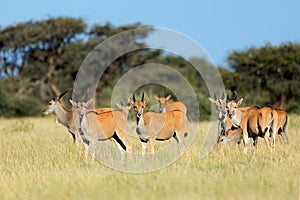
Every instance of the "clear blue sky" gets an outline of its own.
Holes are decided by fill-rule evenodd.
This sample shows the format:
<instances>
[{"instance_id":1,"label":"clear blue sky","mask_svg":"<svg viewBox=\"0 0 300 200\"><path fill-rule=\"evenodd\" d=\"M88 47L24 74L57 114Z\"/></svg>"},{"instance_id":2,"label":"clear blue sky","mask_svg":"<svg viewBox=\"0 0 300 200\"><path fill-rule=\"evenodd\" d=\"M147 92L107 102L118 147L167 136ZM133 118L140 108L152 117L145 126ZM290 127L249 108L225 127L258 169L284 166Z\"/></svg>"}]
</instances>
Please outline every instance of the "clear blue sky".
<instances>
[{"instance_id":1,"label":"clear blue sky","mask_svg":"<svg viewBox=\"0 0 300 200\"><path fill-rule=\"evenodd\" d=\"M140 22L144 25L149 25L176 30L192 38L206 49L208 53L216 64L226 66L226 58L230 51L235 50L242 50L248 47L254 46L258 47L268 43L275 45L289 41L296 42L300 42L300 0L253 0L249 1L233 0L187 0L183 1L171 0L130 0L126 1L122 0L117 1L111 0L88 0L84 1L68 0L54 0L50 1L34 0L16 1L18 0L1 0L0 26L4 27L8 25L29 20L35 20L46 19L50 17L62 16L81 17L89 24L110 22L115 25L123 25L136 22Z\"/></svg>"}]
</instances>

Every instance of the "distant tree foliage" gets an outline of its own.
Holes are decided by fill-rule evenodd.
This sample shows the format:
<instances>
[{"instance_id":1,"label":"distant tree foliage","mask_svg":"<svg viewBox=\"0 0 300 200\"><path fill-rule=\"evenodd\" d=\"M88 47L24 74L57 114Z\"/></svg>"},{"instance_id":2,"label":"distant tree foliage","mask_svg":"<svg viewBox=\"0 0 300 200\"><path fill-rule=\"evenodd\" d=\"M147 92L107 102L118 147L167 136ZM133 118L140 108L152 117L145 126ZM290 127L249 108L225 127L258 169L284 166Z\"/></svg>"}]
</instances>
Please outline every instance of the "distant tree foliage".
<instances>
[{"instance_id":1,"label":"distant tree foliage","mask_svg":"<svg viewBox=\"0 0 300 200\"><path fill-rule=\"evenodd\" d=\"M0 116L8 117L13 116L32 116L41 114L42 106L50 99L73 86L79 67L88 54L102 41L121 32L144 26L139 23L130 24L122 26L115 26L109 23L89 26L81 18L58 17L37 21L30 21L0 28ZM231 69L219 68L227 90L236 90L240 97L244 97L244 104L260 105L269 105L285 108L290 112L300 113L300 45L295 43L285 43L278 46L273 46L269 44L259 48L252 47L243 51L234 51L227 57ZM198 71L191 65L190 61L197 62L206 71L211 64L202 58L192 58L188 61L176 55L156 49L141 49L122 55L107 67L96 89L96 96L97 106L111 106L110 99L114 86L121 76L134 67L148 63L158 63L172 67L186 78L194 90L197 96L201 115L201 119L209 119L211 105L208 99L209 94L205 83ZM131 46L140 47L144 45L141 41L149 35L151 30L138 29L132 34L128 34L126 39ZM158 85L148 85L139 89L146 92L149 99L154 103L153 95L166 96L171 93L168 89ZM110 50L112 52L124 46L121 42ZM199 118L191 110L191 120ZM174 95L172 100L177 100Z\"/></svg>"},{"instance_id":2,"label":"distant tree foliage","mask_svg":"<svg viewBox=\"0 0 300 200\"><path fill-rule=\"evenodd\" d=\"M237 90L240 96L244 96L248 104L271 105L276 107L287 108L290 103L300 102L300 44L292 43L285 43L278 46L273 46L269 44L259 48L252 47L243 51L233 51L228 57L229 63L233 72L223 70L223 77L227 87L231 90Z\"/></svg>"}]
</instances>

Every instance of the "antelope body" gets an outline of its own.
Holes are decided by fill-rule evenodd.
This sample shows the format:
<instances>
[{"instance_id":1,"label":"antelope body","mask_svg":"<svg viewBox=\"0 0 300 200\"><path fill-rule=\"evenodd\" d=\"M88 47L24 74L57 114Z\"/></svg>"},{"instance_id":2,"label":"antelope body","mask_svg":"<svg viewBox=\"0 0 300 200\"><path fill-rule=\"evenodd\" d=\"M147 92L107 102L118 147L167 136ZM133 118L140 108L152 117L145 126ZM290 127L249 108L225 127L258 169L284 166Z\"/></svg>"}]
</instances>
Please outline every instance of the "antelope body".
<instances>
[{"instance_id":1,"label":"antelope body","mask_svg":"<svg viewBox=\"0 0 300 200\"><path fill-rule=\"evenodd\" d=\"M144 93L140 102L135 101L135 97L133 95L133 100L131 103L135 111L137 122L137 126L136 131L141 141L142 145L142 155L144 156L148 140L150 143L151 153L154 154L155 140L167 140L174 137L179 144L181 152L185 151L186 146L185 142L186 132L186 126L187 120L186 115L184 112L176 110L177 111L172 111L161 113L156 113L151 111L144 113L143 111L149 100L144 100Z\"/></svg>"},{"instance_id":2,"label":"antelope body","mask_svg":"<svg viewBox=\"0 0 300 200\"><path fill-rule=\"evenodd\" d=\"M77 109L80 119L81 135L85 148L85 154L86 158L90 147L91 149L92 155L94 159L96 146L97 141L102 141L110 139L114 139L115 142L119 149L122 157L124 155L125 151L132 152L132 148L131 144L127 140L125 131L126 129L126 124L127 120L124 112L120 111L109 111L101 113L98 113L94 111L86 111L87 107L89 107L93 100L93 99L86 102L79 102L77 103L71 100L70 101L73 106Z\"/></svg>"},{"instance_id":3,"label":"antelope body","mask_svg":"<svg viewBox=\"0 0 300 200\"><path fill-rule=\"evenodd\" d=\"M282 109L275 109L276 113L277 111L278 118L276 131L278 135L277 135L279 139L280 143L282 143L281 138L282 137L284 142L287 144L289 143L287 135L287 131L288 115L286 111Z\"/></svg>"},{"instance_id":4,"label":"antelope body","mask_svg":"<svg viewBox=\"0 0 300 200\"><path fill-rule=\"evenodd\" d=\"M245 147L244 149L245 153L247 150L247 146L249 142L249 137L253 137L254 141L254 145L256 146L257 142L259 136L264 138L266 144L268 148L275 147L276 130L275 132L274 130L276 129L277 125L278 116L276 111L273 108L269 107L264 107L260 109L252 109L247 111L244 115L241 122L240 127L242 130L243 139ZM270 141L270 137L271 139L271 144Z\"/></svg>"},{"instance_id":5,"label":"antelope body","mask_svg":"<svg viewBox=\"0 0 300 200\"><path fill-rule=\"evenodd\" d=\"M58 125L62 125L66 127L72 136L74 144L80 137L79 136L78 126L79 128L79 116L77 112L73 112L73 110L71 109L66 109L63 105L60 100L69 90L64 92L57 97L49 101L49 102L43 111L44 114L46 115L53 112L56 114L56 122Z\"/></svg>"}]
</instances>

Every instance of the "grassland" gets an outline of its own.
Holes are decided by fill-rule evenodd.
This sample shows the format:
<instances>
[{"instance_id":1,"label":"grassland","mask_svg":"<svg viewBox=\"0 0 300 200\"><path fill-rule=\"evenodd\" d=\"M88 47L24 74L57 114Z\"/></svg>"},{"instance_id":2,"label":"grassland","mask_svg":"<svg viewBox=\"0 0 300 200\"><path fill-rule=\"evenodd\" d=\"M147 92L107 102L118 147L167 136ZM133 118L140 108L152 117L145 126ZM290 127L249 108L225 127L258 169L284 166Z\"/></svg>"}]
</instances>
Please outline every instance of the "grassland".
<instances>
[{"instance_id":1,"label":"grassland","mask_svg":"<svg viewBox=\"0 0 300 200\"><path fill-rule=\"evenodd\" d=\"M179 159L169 166L154 172L138 174L120 172L110 168L98 162L84 159L83 147L72 144L71 137L65 128L57 126L53 117L44 118L0 119L0 199L129 199L299 199L300 141L299 133L300 127L300 116L290 116L288 131L290 145L276 151L273 155L266 150L263 140L259 139L259 149L254 153L243 154L235 144L223 149L215 149L206 157L200 160L199 153L206 132L201 129L187 152ZM209 122L201 122L200 126L205 130ZM138 142L134 142L136 151L139 151Z\"/></svg>"}]
</instances>

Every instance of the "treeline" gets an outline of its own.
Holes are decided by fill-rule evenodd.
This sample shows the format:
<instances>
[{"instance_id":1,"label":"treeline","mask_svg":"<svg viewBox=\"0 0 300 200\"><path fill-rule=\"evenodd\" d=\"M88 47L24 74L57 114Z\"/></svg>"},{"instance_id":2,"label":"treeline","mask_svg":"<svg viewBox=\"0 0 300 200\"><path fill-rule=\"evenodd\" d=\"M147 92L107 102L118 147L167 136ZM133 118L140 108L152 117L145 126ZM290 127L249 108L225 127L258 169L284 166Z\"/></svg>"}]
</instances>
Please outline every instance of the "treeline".
<instances>
[{"instance_id":1,"label":"treeline","mask_svg":"<svg viewBox=\"0 0 300 200\"><path fill-rule=\"evenodd\" d=\"M120 32L143 26L138 23L116 27L111 24L97 24L90 26L81 19L57 17L39 21L31 21L5 27L0 29L0 116L8 117L17 116L31 116L40 115L43 107L51 98L72 87L78 70L82 62L93 48L102 41ZM244 97L245 104L260 105L270 105L285 108L290 112L300 113L300 45L295 43L286 43L278 46L273 46L269 44L259 48L250 48L243 51L234 51L227 57L230 69L220 68L224 83L227 90L236 90L240 97ZM202 78L189 62L176 55L153 49L144 49L128 53L116 59L106 70L101 78L96 91L97 106L110 106L110 99L113 88L119 78L128 71L137 66L148 63L158 63L172 67L188 80L197 95L202 120L210 116L210 104L208 100L209 93ZM154 102L153 95L166 95L173 92L162 86L156 85L147 85L140 89L145 90L150 100ZM145 38L151 33L140 30L135 32L128 39L132 45L143 46L141 38ZM204 69L211 64L202 58L190 58L199 62Z\"/></svg>"}]
</instances>

